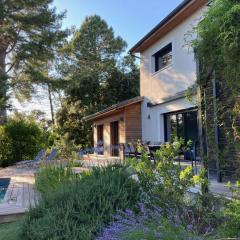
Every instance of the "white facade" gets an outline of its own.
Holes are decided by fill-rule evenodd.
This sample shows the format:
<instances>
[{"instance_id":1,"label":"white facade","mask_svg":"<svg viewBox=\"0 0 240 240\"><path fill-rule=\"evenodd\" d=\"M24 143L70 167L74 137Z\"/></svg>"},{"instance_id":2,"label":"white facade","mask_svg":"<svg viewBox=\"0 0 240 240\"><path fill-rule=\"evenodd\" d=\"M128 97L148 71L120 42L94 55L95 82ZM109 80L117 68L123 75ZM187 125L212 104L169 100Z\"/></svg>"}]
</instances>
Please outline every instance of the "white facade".
<instances>
[{"instance_id":1,"label":"white facade","mask_svg":"<svg viewBox=\"0 0 240 240\"><path fill-rule=\"evenodd\" d=\"M193 27L199 22L203 15L205 8L202 8L188 18L163 37L157 42L141 53L140 82L140 92L141 96L144 96L145 100L142 105L142 141L160 142L164 142L164 113L187 109L195 106L194 103L189 101L184 97L164 103L165 99L175 95L180 92L182 92L195 83L196 79L196 64L193 51L187 42L188 42L195 36L191 36ZM154 71L155 69L154 54L170 43L172 43L172 63L168 66L156 72ZM161 103L151 107L147 106L148 102L155 103Z\"/></svg>"}]
</instances>

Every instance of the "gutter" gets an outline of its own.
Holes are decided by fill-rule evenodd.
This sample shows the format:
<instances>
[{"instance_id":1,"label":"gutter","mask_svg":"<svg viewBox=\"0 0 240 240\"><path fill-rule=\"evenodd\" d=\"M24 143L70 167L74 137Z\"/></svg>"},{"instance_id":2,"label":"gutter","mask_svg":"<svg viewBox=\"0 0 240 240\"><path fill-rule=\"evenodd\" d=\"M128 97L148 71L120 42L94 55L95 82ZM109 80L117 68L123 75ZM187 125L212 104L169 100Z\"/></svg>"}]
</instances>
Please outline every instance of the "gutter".
<instances>
[{"instance_id":1,"label":"gutter","mask_svg":"<svg viewBox=\"0 0 240 240\"><path fill-rule=\"evenodd\" d=\"M135 52L133 51L137 48L144 42L149 38L160 28L165 24L172 18L181 10L193 0L185 0L179 5L168 15L157 25L146 35L130 49L129 52L131 54Z\"/></svg>"}]
</instances>

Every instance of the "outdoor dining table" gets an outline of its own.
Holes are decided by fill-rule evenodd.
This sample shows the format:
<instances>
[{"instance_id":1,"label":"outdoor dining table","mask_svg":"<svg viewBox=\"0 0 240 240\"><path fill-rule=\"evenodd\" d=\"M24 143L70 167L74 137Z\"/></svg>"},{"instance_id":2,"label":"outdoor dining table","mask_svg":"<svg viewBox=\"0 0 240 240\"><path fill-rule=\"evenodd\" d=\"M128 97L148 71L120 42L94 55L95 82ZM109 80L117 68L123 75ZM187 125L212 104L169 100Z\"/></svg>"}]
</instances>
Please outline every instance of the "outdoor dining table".
<instances>
[{"instance_id":1,"label":"outdoor dining table","mask_svg":"<svg viewBox=\"0 0 240 240\"><path fill-rule=\"evenodd\" d=\"M160 149L160 145L148 145L149 151L151 152L155 152Z\"/></svg>"}]
</instances>

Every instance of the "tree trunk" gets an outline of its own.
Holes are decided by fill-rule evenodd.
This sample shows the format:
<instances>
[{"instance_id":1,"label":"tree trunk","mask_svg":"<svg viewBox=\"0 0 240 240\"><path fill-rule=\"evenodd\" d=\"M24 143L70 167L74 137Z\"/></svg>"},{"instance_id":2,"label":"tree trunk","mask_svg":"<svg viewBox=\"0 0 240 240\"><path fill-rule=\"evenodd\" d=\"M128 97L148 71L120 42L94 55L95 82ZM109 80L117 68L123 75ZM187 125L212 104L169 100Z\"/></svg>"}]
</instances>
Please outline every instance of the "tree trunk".
<instances>
[{"instance_id":1,"label":"tree trunk","mask_svg":"<svg viewBox=\"0 0 240 240\"><path fill-rule=\"evenodd\" d=\"M7 114L6 110L7 96L7 76L5 68L5 60L6 56L5 51L1 51L0 49L0 125L4 124L6 121Z\"/></svg>"},{"instance_id":2,"label":"tree trunk","mask_svg":"<svg viewBox=\"0 0 240 240\"><path fill-rule=\"evenodd\" d=\"M53 126L55 123L54 116L53 105L51 93L50 85L48 83L48 90L49 100L51 113L52 121Z\"/></svg>"}]
</instances>

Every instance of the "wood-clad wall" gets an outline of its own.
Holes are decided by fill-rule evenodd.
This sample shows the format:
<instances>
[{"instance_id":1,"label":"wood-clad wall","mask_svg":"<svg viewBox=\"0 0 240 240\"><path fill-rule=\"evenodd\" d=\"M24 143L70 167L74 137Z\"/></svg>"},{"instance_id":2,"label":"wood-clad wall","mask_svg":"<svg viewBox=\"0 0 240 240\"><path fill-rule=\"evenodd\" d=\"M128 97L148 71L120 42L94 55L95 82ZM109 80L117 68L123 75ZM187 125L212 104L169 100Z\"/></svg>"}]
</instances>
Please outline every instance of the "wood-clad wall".
<instances>
[{"instance_id":1,"label":"wood-clad wall","mask_svg":"<svg viewBox=\"0 0 240 240\"><path fill-rule=\"evenodd\" d=\"M140 140L142 139L142 133L141 114L141 103L136 103L136 104L129 106L125 108L125 122L126 140L127 144L129 142Z\"/></svg>"},{"instance_id":2,"label":"wood-clad wall","mask_svg":"<svg viewBox=\"0 0 240 240\"><path fill-rule=\"evenodd\" d=\"M94 125L103 125L103 133L104 151L104 155L109 156L111 155L111 148L110 150L111 142L110 128L111 122L119 121L119 141L120 143L125 142L125 122L123 121L124 119L124 111L122 110L123 111L118 111L114 114L107 116L108 117L98 119L93 122ZM97 127L94 127L94 145L96 148L97 142Z\"/></svg>"},{"instance_id":3,"label":"wood-clad wall","mask_svg":"<svg viewBox=\"0 0 240 240\"><path fill-rule=\"evenodd\" d=\"M132 104L128 106L127 106L108 114L107 116L101 117L93 121L94 143L95 148L97 144L97 126L99 125L103 125L103 133L104 151L104 155L106 156L110 156L111 154L111 130L110 126L112 121L113 122L118 121L119 123L119 142L120 144L134 141L141 140L142 131L141 126L141 102L137 102L139 103Z\"/></svg>"}]
</instances>

